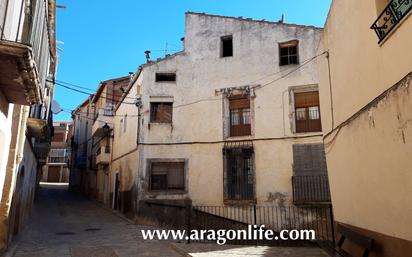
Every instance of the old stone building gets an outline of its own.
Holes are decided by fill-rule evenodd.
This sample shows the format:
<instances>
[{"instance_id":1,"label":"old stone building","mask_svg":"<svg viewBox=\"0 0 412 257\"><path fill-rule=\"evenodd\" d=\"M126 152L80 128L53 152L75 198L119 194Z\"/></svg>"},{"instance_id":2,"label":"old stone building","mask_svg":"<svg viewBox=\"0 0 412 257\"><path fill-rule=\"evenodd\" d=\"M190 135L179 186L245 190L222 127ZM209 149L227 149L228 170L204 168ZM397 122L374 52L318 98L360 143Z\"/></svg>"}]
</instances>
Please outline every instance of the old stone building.
<instances>
[{"instance_id":1,"label":"old stone building","mask_svg":"<svg viewBox=\"0 0 412 257\"><path fill-rule=\"evenodd\" d=\"M57 59L55 42L55 1L34 1L10 0L0 2L0 30L1 34L0 43L0 190L1 194L0 211L0 250L5 250L14 236L19 234L29 216L35 195L36 187L41 175L41 168L45 163L49 151L52 132L52 115L50 108L54 91L54 78Z\"/></svg>"},{"instance_id":2,"label":"old stone building","mask_svg":"<svg viewBox=\"0 0 412 257\"><path fill-rule=\"evenodd\" d=\"M412 103L411 90L412 54L408 50L412 44L411 29L412 31L411 1L391 1L387 0L365 1L346 0L348 1L333 1L325 27L319 52L327 51L328 55L319 58L322 125L325 135L325 146L335 218L337 222L351 227L362 234L375 239L375 248L370 256L405 256L412 251L412 205L410 199L412 195L412 179L411 174L412 158L411 135ZM356 248L352 248L352 254L357 255Z\"/></svg>"},{"instance_id":3,"label":"old stone building","mask_svg":"<svg viewBox=\"0 0 412 257\"><path fill-rule=\"evenodd\" d=\"M258 204L284 206L301 201L328 202L329 199L299 199L298 193L293 200L293 188L292 179L295 175L305 183L314 176L323 176L325 184L327 183L323 154L321 123L319 109L317 65L309 61L316 53L322 29L308 26L195 13L188 12L186 16L184 50L166 58L144 64L141 74L141 128L139 132L139 199L182 200L190 199L194 204L207 205Z\"/></svg>"},{"instance_id":4,"label":"old stone building","mask_svg":"<svg viewBox=\"0 0 412 257\"><path fill-rule=\"evenodd\" d=\"M51 148L47 160L46 164L42 170L42 182L60 182L69 183L69 169L68 164L70 157L71 153L70 142L72 125L71 122L63 121L53 121L54 134L53 138L51 142Z\"/></svg>"},{"instance_id":5,"label":"old stone building","mask_svg":"<svg viewBox=\"0 0 412 257\"><path fill-rule=\"evenodd\" d=\"M319 107L317 67L314 60L322 29L314 27L188 12L186 16L184 50L155 61L150 60L151 53L147 52L148 62L138 69L115 110L112 163L110 167L109 186L112 207L127 212L132 208L139 208L139 202L150 200L189 202L199 205L239 205L258 204L284 207L293 204L329 203L329 192L323 146ZM307 187L316 183L316 187Z\"/></svg>"}]
</instances>

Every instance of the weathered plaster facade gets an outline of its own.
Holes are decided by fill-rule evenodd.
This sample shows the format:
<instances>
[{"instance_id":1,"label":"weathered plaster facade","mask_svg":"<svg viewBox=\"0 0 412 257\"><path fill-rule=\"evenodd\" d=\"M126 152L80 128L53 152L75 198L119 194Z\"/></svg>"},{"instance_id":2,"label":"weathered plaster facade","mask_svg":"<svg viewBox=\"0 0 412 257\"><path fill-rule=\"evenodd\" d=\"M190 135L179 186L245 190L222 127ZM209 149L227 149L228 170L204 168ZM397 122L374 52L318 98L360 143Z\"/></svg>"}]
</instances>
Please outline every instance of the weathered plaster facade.
<instances>
[{"instance_id":1,"label":"weathered plaster facade","mask_svg":"<svg viewBox=\"0 0 412 257\"><path fill-rule=\"evenodd\" d=\"M128 214L134 213L136 206L137 185L138 175L137 168L139 164L138 145L138 141L137 137L139 128L139 109L135 104L135 100L139 97L141 81L141 77L138 75L140 71L138 71L129 86L125 89L125 93L115 109L113 137L113 145L111 159L111 165L109 171L106 176L108 187L108 193L106 196L106 200L113 209L115 207L123 213ZM118 180L118 184L116 187L116 174Z\"/></svg>"},{"instance_id":2,"label":"weathered plaster facade","mask_svg":"<svg viewBox=\"0 0 412 257\"><path fill-rule=\"evenodd\" d=\"M221 151L228 142L249 140L253 143L254 175L254 201L259 204L291 204L292 198L291 178L293 173L293 155L292 148L293 144L322 143L322 133L294 133L293 89L311 88L317 90L318 77L315 62L310 62L301 67L294 65L279 66L279 43L298 40L299 63L301 64L315 56L322 30L314 27L192 13L187 13L183 51L156 61L144 65L141 74L142 115L139 137L139 189L138 196L139 200L150 199L191 199L194 204L213 205L224 205L224 157ZM149 163L152 159L169 160L185 160L185 190L179 193L167 192L154 192L149 190ZM232 93L245 92L250 96L251 122L251 136L229 137L227 130L229 119L227 107L228 95ZM173 103L172 123L161 123L151 122L150 105L154 102L162 102ZM230 35L233 39L233 56L221 58L221 37ZM176 82L156 82L155 73L176 73Z\"/></svg>"},{"instance_id":3,"label":"weathered plaster facade","mask_svg":"<svg viewBox=\"0 0 412 257\"><path fill-rule=\"evenodd\" d=\"M377 34L370 28L389 1L333 1L318 53L329 51L329 66L327 57L319 58L320 80L320 94L322 122L325 138L325 146L334 211L335 221L350 225L376 240L376 248L370 256L405 256L412 251L412 207L410 199L412 195L411 158L412 154L411 139L412 100L410 91L412 64L412 54L408 50L412 44L412 19L407 15L379 45Z\"/></svg>"}]
</instances>

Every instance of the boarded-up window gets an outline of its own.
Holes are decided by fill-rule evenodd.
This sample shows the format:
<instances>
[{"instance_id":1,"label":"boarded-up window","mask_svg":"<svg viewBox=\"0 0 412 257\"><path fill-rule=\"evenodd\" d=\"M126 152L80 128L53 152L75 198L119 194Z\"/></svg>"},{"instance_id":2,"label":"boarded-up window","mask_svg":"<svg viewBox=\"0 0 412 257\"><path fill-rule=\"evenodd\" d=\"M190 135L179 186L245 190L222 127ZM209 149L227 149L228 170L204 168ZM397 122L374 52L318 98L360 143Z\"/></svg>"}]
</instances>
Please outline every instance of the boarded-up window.
<instances>
[{"instance_id":1,"label":"boarded-up window","mask_svg":"<svg viewBox=\"0 0 412 257\"><path fill-rule=\"evenodd\" d=\"M234 97L229 99L230 121L230 136L246 136L251 135L251 121L250 100L248 97L240 96L242 97Z\"/></svg>"},{"instance_id":2,"label":"boarded-up window","mask_svg":"<svg viewBox=\"0 0 412 257\"><path fill-rule=\"evenodd\" d=\"M295 117L296 131L297 133L308 132L317 132L321 131L321 123L319 101L319 96L318 91L314 91L310 92L294 93L295 107Z\"/></svg>"},{"instance_id":3,"label":"boarded-up window","mask_svg":"<svg viewBox=\"0 0 412 257\"><path fill-rule=\"evenodd\" d=\"M327 172L327 168L324 148L324 144L295 144L293 147L293 158L294 162L293 167L293 175L292 179L293 193L293 200L295 204L319 203L321 202L330 203L330 192Z\"/></svg>"},{"instance_id":4,"label":"boarded-up window","mask_svg":"<svg viewBox=\"0 0 412 257\"><path fill-rule=\"evenodd\" d=\"M294 64L298 64L299 62L298 49L298 41L296 40L295 40L279 44L279 64L280 66Z\"/></svg>"},{"instance_id":5,"label":"boarded-up window","mask_svg":"<svg viewBox=\"0 0 412 257\"><path fill-rule=\"evenodd\" d=\"M293 144L293 158L294 162L293 167L294 175L315 175L326 174L327 171L325 153L323 144Z\"/></svg>"},{"instance_id":6,"label":"boarded-up window","mask_svg":"<svg viewBox=\"0 0 412 257\"><path fill-rule=\"evenodd\" d=\"M165 123L172 123L173 103L162 102L160 103L153 103L152 101L151 106L150 121L152 122Z\"/></svg>"},{"instance_id":7,"label":"boarded-up window","mask_svg":"<svg viewBox=\"0 0 412 257\"><path fill-rule=\"evenodd\" d=\"M185 190L185 181L184 168L185 164L182 160L181 162L152 162L150 166L150 190L161 190L165 191L170 190Z\"/></svg>"}]
</instances>

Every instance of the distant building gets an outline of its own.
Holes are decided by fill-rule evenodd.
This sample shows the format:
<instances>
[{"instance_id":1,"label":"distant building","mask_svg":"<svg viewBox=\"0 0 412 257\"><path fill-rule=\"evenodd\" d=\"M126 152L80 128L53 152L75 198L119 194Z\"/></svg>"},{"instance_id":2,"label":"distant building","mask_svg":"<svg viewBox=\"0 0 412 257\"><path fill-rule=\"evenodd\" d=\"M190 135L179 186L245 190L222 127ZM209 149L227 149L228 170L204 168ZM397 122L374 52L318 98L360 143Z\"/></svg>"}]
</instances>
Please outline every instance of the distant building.
<instances>
[{"instance_id":1,"label":"distant building","mask_svg":"<svg viewBox=\"0 0 412 257\"><path fill-rule=\"evenodd\" d=\"M70 159L71 152L71 148L69 143L71 136L72 123L64 121L53 121L54 135L51 143L51 147L47 161L46 165L43 167L42 182L69 182L69 172L68 163Z\"/></svg>"},{"instance_id":2,"label":"distant building","mask_svg":"<svg viewBox=\"0 0 412 257\"><path fill-rule=\"evenodd\" d=\"M92 95L82 103L72 112L73 126L72 130L71 147L72 151L71 155L70 170L70 177L69 181L71 190L77 191L81 191L87 194L89 189L89 183L88 178L91 165L91 161L88 157L91 155L92 147L91 130L94 117L94 108L91 102Z\"/></svg>"},{"instance_id":3,"label":"distant building","mask_svg":"<svg viewBox=\"0 0 412 257\"><path fill-rule=\"evenodd\" d=\"M70 188L74 190L79 190L85 193L91 197L97 199L110 205L110 203L115 196L109 192L109 180L108 176L112 153L111 146L112 148L114 110L130 81L130 77L126 76L101 82L96 94L92 96L81 104L72 114L73 124L72 149L70 183Z\"/></svg>"}]
</instances>

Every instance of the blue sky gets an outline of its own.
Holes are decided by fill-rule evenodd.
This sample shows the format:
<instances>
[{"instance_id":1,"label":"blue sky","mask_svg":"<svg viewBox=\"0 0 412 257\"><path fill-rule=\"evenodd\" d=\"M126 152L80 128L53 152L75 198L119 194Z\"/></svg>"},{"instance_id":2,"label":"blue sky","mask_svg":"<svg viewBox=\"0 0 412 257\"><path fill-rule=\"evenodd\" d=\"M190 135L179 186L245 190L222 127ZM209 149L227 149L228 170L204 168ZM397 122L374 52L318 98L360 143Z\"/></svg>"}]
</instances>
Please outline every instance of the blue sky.
<instances>
[{"instance_id":1,"label":"blue sky","mask_svg":"<svg viewBox=\"0 0 412 257\"><path fill-rule=\"evenodd\" d=\"M184 13L187 11L202 12L214 14L277 21L284 13L285 22L318 26L322 27L326 19L331 0L302 0L298 1L282 0L262 0L256 1L242 0L118 0L58 0L58 5L66 5L66 9L57 9L57 39L63 43L58 44L60 59L57 74L58 80L93 89L97 87L100 81L125 75L136 70L139 65L145 62L144 50L152 50L151 58L162 57L167 44L168 53L179 50L181 45L180 38L184 36ZM73 109L81 103L87 96L56 85L55 98L63 109ZM70 113L63 112L54 116L54 120L70 120Z\"/></svg>"}]
</instances>

